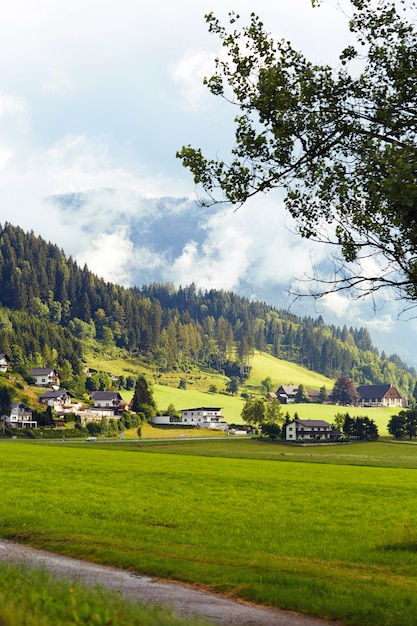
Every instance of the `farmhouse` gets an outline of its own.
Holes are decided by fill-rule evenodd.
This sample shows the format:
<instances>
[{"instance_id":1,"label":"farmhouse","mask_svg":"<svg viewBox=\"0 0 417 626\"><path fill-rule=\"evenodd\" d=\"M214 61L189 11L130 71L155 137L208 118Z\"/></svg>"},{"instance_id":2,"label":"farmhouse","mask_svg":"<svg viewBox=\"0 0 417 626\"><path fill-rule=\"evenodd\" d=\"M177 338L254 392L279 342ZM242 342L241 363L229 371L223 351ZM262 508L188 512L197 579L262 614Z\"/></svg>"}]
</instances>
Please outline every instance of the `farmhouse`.
<instances>
[{"instance_id":1,"label":"farmhouse","mask_svg":"<svg viewBox=\"0 0 417 626\"><path fill-rule=\"evenodd\" d=\"M36 382L35 384L41 386L59 386L60 382L60 378L58 372L53 368L33 368L29 372L30 376L34 378Z\"/></svg>"},{"instance_id":2,"label":"farmhouse","mask_svg":"<svg viewBox=\"0 0 417 626\"><path fill-rule=\"evenodd\" d=\"M396 388L389 384L381 384L379 385L362 385L357 387L357 391L359 395L358 406L367 407L407 407L407 399L402 397L399 393Z\"/></svg>"},{"instance_id":3,"label":"farmhouse","mask_svg":"<svg viewBox=\"0 0 417 626\"><path fill-rule=\"evenodd\" d=\"M205 428L223 430L227 430L228 426L226 422L220 420L224 419L221 413L221 408L215 407L200 407L198 408L194 408L181 410L181 423L187 425L193 425L201 428Z\"/></svg>"},{"instance_id":4,"label":"farmhouse","mask_svg":"<svg viewBox=\"0 0 417 626\"><path fill-rule=\"evenodd\" d=\"M275 394L281 404L286 404L295 402L296 395L298 391L299 386L290 384L288 385L282 385L276 390Z\"/></svg>"},{"instance_id":5,"label":"farmhouse","mask_svg":"<svg viewBox=\"0 0 417 626\"><path fill-rule=\"evenodd\" d=\"M37 428L37 421L32 420L32 410L23 403L21 402L13 402L11 406L10 416L6 416L5 421L6 425L11 428Z\"/></svg>"},{"instance_id":6,"label":"farmhouse","mask_svg":"<svg viewBox=\"0 0 417 626\"><path fill-rule=\"evenodd\" d=\"M299 389L299 385L287 384L289 385L282 385L278 388L276 392L268 395L272 397L278 398L281 404L295 403L297 395ZM316 389L312 389L306 388L305 391L306 396L309 402L318 402L320 397L320 391ZM332 393L331 391L327 393L327 399L330 400Z\"/></svg>"},{"instance_id":7,"label":"farmhouse","mask_svg":"<svg viewBox=\"0 0 417 626\"><path fill-rule=\"evenodd\" d=\"M341 435L340 431L334 429L332 425L323 420L308 420L295 419L286 425L286 441L303 441L307 440L322 441L327 441L340 439Z\"/></svg>"}]
</instances>

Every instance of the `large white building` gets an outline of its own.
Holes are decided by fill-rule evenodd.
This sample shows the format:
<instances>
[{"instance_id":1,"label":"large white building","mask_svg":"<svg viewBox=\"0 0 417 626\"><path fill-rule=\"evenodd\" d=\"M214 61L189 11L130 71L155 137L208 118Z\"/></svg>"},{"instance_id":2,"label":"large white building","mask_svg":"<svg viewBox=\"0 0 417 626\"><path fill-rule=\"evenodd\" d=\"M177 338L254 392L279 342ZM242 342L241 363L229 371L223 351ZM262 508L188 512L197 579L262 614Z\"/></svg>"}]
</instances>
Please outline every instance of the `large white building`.
<instances>
[{"instance_id":1,"label":"large white building","mask_svg":"<svg viewBox=\"0 0 417 626\"><path fill-rule=\"evenodd\" d=\"M199 407L197 408L185 409L181 411L181 419L172 418L168 415L156 416L151 419L152 423L156 425L166 426L173 425L193 426L201 428L223 430L227 430L228 426L221 413L221 408L215 407Z\"/></svg>"},{"instance_id":2,"label":"large white building","mask_svg":"<svg viewBox=\"0 0 417 626\"><path fill-rule=\"evenodd\" d=\"M193 425L202 428L208 428L222 430L226 430L228 426L223 417L221 413L221 408L215 407L200 407L182 410L181 411L181 423L185 425Z\"/></svg>"},{"instance_id":3,"label":"large white building","mask_svg":"<svg viewBox=\"0 0 417 626\"><path fill-rule=\"evenodd\" d=\"M332 425L323 420L308 420L295 419L286 425L286 441L327 441L340 439L341 435L340 431L334 429Z\"/></svg>"},{"instance_id":4,"label":"large white building","mask_svg":"<svg viewBox=\"0 0 417 626\"><path fill-rule=\"evenodd\" d=\"M15 402L11 404L10 411L10 415L5 417L5 423L7 427L14 428L24 429L29 428L37 428L37 421L32 419L33 415L31 409L21 402Z\"/></svg>"}]
</instances>

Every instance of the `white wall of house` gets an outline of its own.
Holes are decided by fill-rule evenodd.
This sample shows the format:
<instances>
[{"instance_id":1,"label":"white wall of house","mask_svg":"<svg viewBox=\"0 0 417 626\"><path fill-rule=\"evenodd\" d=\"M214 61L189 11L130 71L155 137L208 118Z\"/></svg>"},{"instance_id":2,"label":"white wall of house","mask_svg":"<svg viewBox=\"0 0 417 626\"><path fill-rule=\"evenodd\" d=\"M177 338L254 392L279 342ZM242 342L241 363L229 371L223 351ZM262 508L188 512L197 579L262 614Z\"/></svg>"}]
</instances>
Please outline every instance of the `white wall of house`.
<instances>
[{"instance_id":1,"label":"white wall of house","mask_svg":"<svg viewBox=\"0 0 417 626\"><path fill-rule=\"evenodd\" d=\"M6 418L6 425L12 428L37 428L37 421L32 420L32 413L24 415L11 415Z\"/></svg>"}]
</instances>

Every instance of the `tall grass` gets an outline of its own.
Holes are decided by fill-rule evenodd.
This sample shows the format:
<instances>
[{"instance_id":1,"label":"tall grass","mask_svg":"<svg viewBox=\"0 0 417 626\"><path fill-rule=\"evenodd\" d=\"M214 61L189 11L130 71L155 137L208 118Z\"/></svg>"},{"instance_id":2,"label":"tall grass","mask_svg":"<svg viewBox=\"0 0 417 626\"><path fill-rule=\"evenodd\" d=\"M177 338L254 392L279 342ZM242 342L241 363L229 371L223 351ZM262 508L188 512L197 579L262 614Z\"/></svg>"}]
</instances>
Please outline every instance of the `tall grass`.
<instances>
[{"instance_id":1,"label":"tall grass","mask_svg":"<svg viewBox=\"0 0 417 626\"><path fill-rule=\"evenodd\" d=\"M155 607L145 606L139 603L126 600L118 595L98 586L92 589L73 581L55 578L42 569L29 569L21 565L10 565L0 562L0 625L5 626L74 626L82 624L92 626L110 625L117 626L190 626L204 625L202 620L181 618L168 611Z\"/></svg>"},{"instance_id":2,"label":"tall grass","mask_svg":"<svg viewBox=\"0 0 417 626\"><path fill-rule=\"evenodd\" d=\"M229 442L230 455L223 440L221 456L201 456L214 442L195 443L185 442L189 454L165 454L168 444L152 452L146 446L114 445L112 449L69 444L43 446L14 442L0 446L0 466L6 485L0 503L0 535L43 548L144 573L209 585L212 589L251 600L353 624L382 625L417 624L417 562L415 522L417 515L416 469L408 467L369 467L366 448L357 447L357 465L339 464L335 455L332 462L320 463L313 446L304 450L304 458L287 460L284 446L274 459L262 459L265 449L256 443L250 459L246 440L241 444L247 458L235 458L240 442ZM400 456L406 447L384 444ZM417 448L408 445L407 455L413 455L417 467ZM342 455L349 447L339 447ZM395 465L394 452L389 464Z\"/></svg>"}]
</instances>

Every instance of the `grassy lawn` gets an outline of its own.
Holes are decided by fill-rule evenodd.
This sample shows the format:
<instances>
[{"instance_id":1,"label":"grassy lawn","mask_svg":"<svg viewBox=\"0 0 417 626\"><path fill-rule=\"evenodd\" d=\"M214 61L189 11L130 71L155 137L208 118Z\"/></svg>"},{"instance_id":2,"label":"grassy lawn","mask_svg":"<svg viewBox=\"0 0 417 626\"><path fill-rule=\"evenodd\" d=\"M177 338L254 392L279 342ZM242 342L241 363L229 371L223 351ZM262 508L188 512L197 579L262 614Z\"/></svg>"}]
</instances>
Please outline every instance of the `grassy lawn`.
<instances>
[{"instance_id":1,"label":"grassy lawn","mask_svg":"<svg viewBox=\"0 0 417 626\"><path fill-rule=\"evenodd\" d=\"M293 446L227 438L220 441L137 442L84 444L3 443L0 447L0 465L5 482L0 507L0 536L54 551L139 572L206 585L211 589L245 599L357 625L393 626L417 624L417 489L416 485L417 449L415 445L379 443L336 446Z\"/></svg>"}]
</instances>

